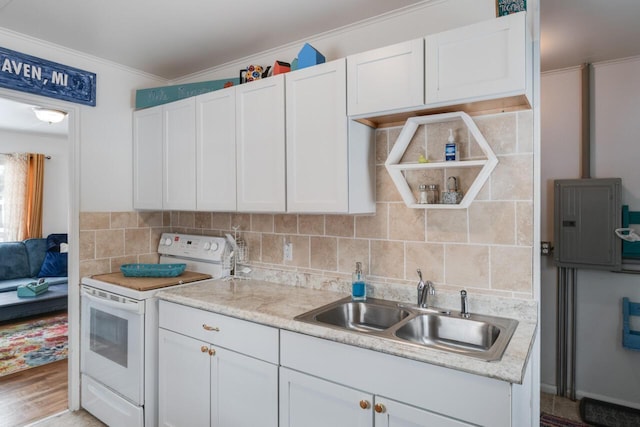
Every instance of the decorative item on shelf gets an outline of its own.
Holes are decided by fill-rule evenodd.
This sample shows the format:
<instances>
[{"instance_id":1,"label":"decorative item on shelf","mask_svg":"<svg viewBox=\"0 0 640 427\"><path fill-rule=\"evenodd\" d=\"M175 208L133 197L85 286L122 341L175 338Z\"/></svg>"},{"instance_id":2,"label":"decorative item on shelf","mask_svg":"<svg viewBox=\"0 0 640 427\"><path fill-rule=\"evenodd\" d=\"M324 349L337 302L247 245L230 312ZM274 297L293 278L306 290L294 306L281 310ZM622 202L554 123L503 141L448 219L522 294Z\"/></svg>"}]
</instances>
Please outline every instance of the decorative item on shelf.
<instances>
[{"instance_id":1,"label":"decorative item on shelf","mask_svg":"<svg viewBox=\"0 0 640 427\"><path fill-rule=\"evenodd\" d=\"M445 146L445 154L444 152L445 161L455 161L459 160L458 151L458 146L455 142L453 134L453 131L450 127L448 141Z\"/></svg>"},{"instance_id":2,"label":"decorative item on shelf","mask_svg":"<svg viewBox=\"0 0 640 427\"><path fill-rule=\"evenodd\" d=\"M459 204L463 198L463 194L459 190L457 178L452 176L447 179L447 190L442 193L442 204Z\"/></svg>"},{"instance_id":3,"label":"decorative item on shelf","mask_svg":"<svg viewBox=\"0 0 640 427\"><path fill-rule=\"evenodd\" d=\"M421 204L435 204L439 203L439 189L437 184L423 184L419 185L419 191L420 191L418 203Z\"/></svg>"},{"instance_id":4,"label":"decorative item on shelf","mask_svg":"<svg viewBox=\"0 0 640 427\"><path fill-rule=\"evenodd\" d=\"M266 69L259 65L250 65L245 69L240 70L239 80L241 84L261 79L267 77L271 66L267 66Z\"/></svg>"},{"instance_id":5,"label":"decorative item on shelf","mask_svg":"<svg viewBox=\"0 0 640 427\"><path fill-rule=\"evenodd\" d=\"M496 16L498 17L503 16L522 11L526 11L526 0L496 0Z\"/></svg>"},{"instance_id":6,"label":"decorative item on shelf","mask_svg":"<svg viewBox=\"0 0 640 427\"><path fill-rule=\"evenodd\" d=\"M423 154L420 154L418 158L418 163L424 164L429 162L428 158Z\"/></svg>"},{"instance_id":7,"label":"decorative item on shelf","mask_svg":"<svg viewBox=\"0 0 640 427\"><path fill-rule=\"evenodd\" d=\"M291 71L294 71L298 69L298 58L294 58L291 63Z\"/></svg>"},{"instance_id":8,"label":"decorative item on shelf","mask_svg":"<svg viewBox=\"0 0 640 427\"><path fill-rule=\"evenodd\" d=\"M306 42L298 54L297 61L297 68L300 69L324 63L326 58L312 46Z\"/></svg>"},{"instance_id":9,"label":"decorative item on shelf","mask_svg":"<svg viewBox=\"0 0 640 427\"><path fill-rule=\"evenodd\" d=\"M286 73L291 71L291 64L286 62L277 60L274 64L273 67L273 74L274 76L280 74Z\"/></svg>"}]
</instances>

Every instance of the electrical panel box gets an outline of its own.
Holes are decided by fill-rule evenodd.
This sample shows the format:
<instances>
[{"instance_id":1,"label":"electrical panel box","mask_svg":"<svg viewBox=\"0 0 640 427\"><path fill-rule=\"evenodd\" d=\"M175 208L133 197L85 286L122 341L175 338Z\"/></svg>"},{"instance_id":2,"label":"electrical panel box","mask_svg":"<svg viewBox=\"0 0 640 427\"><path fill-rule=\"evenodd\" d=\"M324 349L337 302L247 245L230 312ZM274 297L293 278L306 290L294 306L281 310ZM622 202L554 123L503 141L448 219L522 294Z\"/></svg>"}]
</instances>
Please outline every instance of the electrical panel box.
<instances>
[{"instance_id":1,"label":"electrical panel box","mask_svg":"<svg viewBox=\"0 0 640 427\"><path fill-rule=\"evenodd\" d=\"M606 179L590 179L558 180L554 182L555 209L554 214L554 236L555 240L554 259L557 266L574 268L601 269L616 271L621 271L621 242L615 233L615 229L621 227L621 178L608 178Z\"/></svg>"}]
</instances>

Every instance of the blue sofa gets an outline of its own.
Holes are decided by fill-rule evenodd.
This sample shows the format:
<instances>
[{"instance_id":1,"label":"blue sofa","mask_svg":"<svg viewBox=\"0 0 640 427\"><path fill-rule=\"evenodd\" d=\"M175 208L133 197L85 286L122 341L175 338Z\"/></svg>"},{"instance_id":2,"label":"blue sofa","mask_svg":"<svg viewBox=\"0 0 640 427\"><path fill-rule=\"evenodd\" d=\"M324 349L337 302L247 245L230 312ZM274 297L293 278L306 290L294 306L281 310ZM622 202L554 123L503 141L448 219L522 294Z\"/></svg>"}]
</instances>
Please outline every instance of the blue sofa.
<instances>
[{"instance_id":1,"label":"blue sofa","mask_svg":"<svg viewBox=\"0 0 640 427\"><path fill-rule=\"evenodd\" d=\"M49 290L35 297L17 297L17 287L22 284L27 284L36 280L49 270L50 264L48 252L57 250L59 257L59 247L52 248L50 236L48 238L40 238L30 239L20 242L0 242L0 322L56 311L67 309L68 281L66 274L66 262L63 272L54 273L57 277L44 277L45 282L49 284ZM66 243L66 235L55 235L63 236Z\"/></svg>"}]
</instances>

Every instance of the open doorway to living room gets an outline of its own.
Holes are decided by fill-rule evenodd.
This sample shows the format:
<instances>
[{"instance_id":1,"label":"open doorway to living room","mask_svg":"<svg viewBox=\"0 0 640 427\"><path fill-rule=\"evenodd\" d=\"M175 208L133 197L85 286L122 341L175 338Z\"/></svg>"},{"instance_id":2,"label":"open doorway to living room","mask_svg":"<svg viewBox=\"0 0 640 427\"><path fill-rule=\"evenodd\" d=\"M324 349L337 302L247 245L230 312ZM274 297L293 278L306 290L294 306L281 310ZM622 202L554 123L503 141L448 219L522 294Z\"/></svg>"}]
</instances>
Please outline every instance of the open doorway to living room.
<instances>
[{"instance_id":1,"label":"open doorway to living room","mask_svg":"<svg viewBox=\"0 0 640 427\"><path fill-rule=\"evenodd\" d=\"M67 272L67 237L69 230L69 153L68 118L59 123L40 122L36 119L33 109L38 106L0 97L0 426L21 426L67 409L68 405L68 338L67 307L68 295ZM28 164L38 154L43 163L41 195L41 229L29 232L9 230L16 220L8 199L13 197L14 201L23 197L14 195L10 186L16 186L14 174L24 158ZM27 185L19 181L18 186Z\"/></svg>"}]
</instances>

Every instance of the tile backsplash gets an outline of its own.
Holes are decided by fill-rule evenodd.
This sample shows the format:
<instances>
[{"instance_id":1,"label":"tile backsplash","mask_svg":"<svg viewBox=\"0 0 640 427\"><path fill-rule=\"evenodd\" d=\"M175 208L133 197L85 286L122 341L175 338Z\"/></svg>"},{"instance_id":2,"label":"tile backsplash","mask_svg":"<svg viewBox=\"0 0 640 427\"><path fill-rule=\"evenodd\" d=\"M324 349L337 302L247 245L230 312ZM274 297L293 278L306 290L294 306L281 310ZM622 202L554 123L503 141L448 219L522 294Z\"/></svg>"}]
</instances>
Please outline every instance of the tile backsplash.
<instances>
[{"instance_id":1,"label":"tile backsplash","mask_svg":"<svg viewBox=\"0 0 640 427\"><path fill-rule=\"evenodd\" d=\"M81 254L80 273L86 275L118 271L120 264L135 262L157 262L157 245L162 232L167 231L222 236L238 225L239 236L247 242L250 266L263 277L277 277L279 272L317 282L348 283L356 261L361 261L369 280L377 286L415 286L417 281L416 268L421 268L425 278L434 281L439 291L456 292L463 288L475 293L522 299L532 299L533 217L533 124L531 110L473 117L474 121L500 160L490 178L469 208L460 210L410 209L404 205L384 166L384 162L402 127L378 129L376 133L376 177L377 209L374 215L323 215L196 212L85 212L81 214L80 229ZM417 153L426 153L429 159L437 161L452 124L431 124L416 133L405 155L407 162ZM463 160L481 156L465 129L456 127L455 133ZM460 178L463 192L470 185L477 171L466 167L452 172ZM426 180L443 179L439 176L420 173L407 178L412 188ZM293 245L292 261L283 260L283 246L286 242Z\"/></svg>"}]
</instances>

